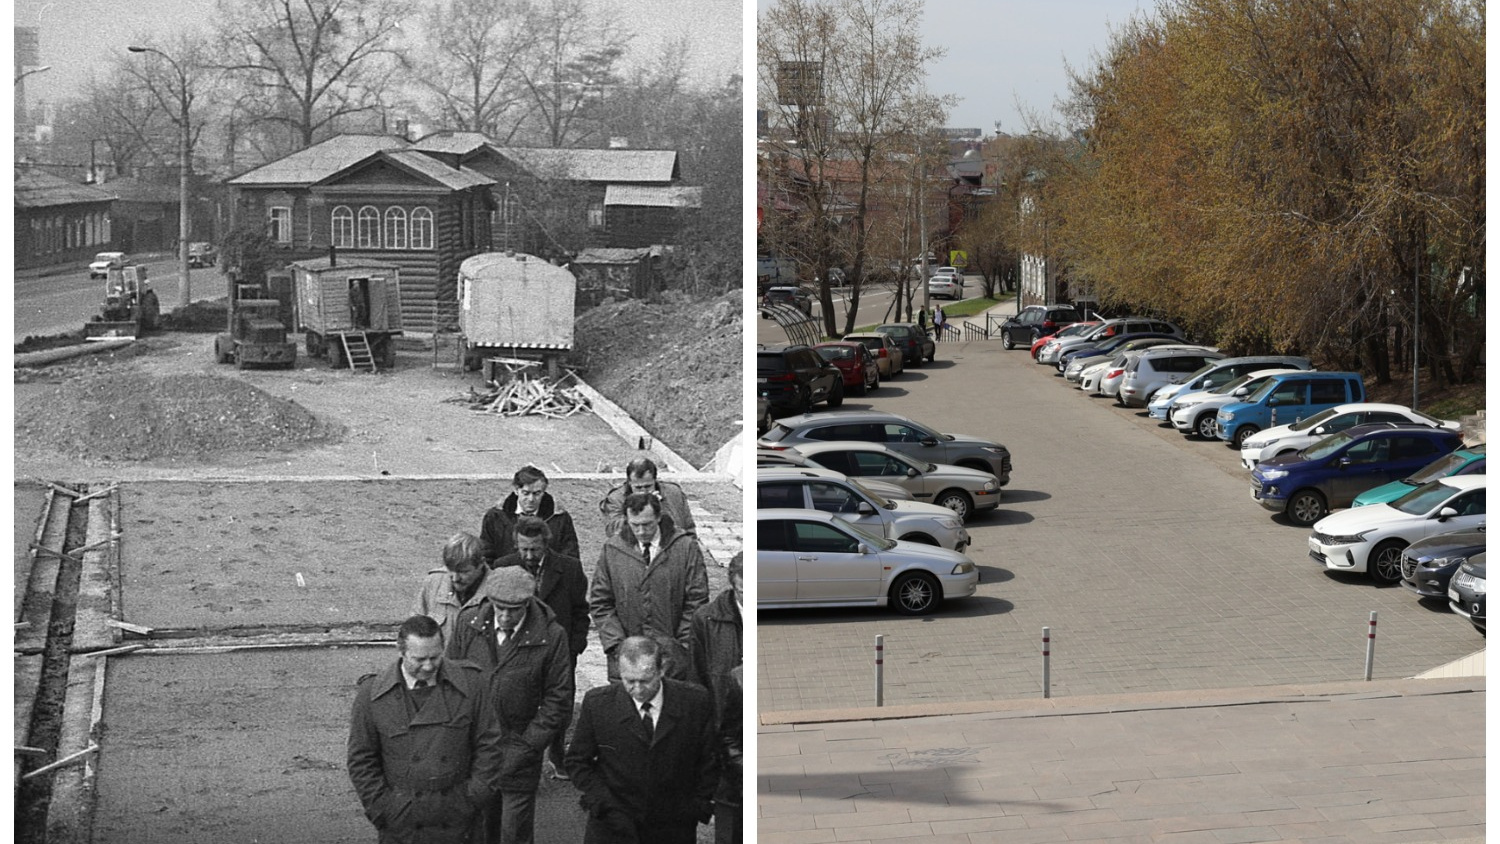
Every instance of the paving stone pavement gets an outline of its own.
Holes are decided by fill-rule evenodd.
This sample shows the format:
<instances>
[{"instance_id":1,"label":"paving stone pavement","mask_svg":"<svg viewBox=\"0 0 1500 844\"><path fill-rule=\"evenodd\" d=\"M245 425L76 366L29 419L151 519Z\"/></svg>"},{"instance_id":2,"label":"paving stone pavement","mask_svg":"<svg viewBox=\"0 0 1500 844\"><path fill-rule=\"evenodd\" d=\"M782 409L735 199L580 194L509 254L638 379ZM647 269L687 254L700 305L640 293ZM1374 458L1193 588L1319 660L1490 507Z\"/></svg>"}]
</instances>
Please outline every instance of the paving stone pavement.
<instances>
[{"instance_id":1,"label":"paving stone pavement","mask_svg":"<svg viewBox=\"0 0 1500 844\"><path fill-rule=\"evenodd\" d=\"M896 839L959 844L1040 844L1044 842L1211 844L1302 841L1324 844L1402 844L1425 841L1484 841L1485 832L1484 679L1476 678L1361 682L1000 702L953 707L955 714L931 715L938 705L800 713L796 723L764 723L758 734L758 841L762 844L849 844Z\"/></svg>"},{"instance_id":2,"label":"paving stone pavement","mask_svg":"<svg viewBox=\"0 0 1500 844\"><path fill-rule=\"evenodd\" d=\"M1237 452L1219 443L1190 440L1145 418L1143 410L1126 410L1072 389L1021 350L1004 352L997 341L940 343L936 362L884 383L872 396L846 400L845 408L873 408L898 412L946 431L990 437L1010 447L1015 467L999 508L969 522L981 582L976 597L953 602L925 619L904 618L886 610L808 610L759 613L757 699L760 713L873 705L874 701L873 637L885 634L884 699L886 704L1039 698L1043 692L1042 631L1051 628L1050 692L1055 697L1328 682L1362 678L1369 613L1379 612L1374 677L1406 678L1483 649L1484 639L1445 607L1424 605L1400 588L1376 588L1363 577L1327 574L1307 556L1307 530L1276 519L1251 501L1248 474L1239 467Z\"/></svg>"}]
</instances>

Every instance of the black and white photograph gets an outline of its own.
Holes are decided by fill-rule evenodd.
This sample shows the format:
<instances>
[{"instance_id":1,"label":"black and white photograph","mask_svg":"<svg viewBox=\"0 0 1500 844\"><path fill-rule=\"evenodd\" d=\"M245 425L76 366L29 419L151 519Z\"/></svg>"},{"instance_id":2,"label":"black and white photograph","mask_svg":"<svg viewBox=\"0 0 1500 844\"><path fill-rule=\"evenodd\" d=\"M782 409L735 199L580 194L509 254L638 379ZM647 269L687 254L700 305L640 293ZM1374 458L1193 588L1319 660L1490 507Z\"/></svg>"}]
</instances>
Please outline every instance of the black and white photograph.
<instances>
[{"instance_id":1,"label":"black and white photograph","mask_svg":"<svg viewBox=\"0 0 1500 844\"><path fill-rule=\"evenodd\" d=\"M743 471L749 428L744 364L745 5L735 0L24 0L14 5L13 240L14 840L31 844L198 844L202 842L536 844L743 841Z\"/></svg>"}]
</instances>

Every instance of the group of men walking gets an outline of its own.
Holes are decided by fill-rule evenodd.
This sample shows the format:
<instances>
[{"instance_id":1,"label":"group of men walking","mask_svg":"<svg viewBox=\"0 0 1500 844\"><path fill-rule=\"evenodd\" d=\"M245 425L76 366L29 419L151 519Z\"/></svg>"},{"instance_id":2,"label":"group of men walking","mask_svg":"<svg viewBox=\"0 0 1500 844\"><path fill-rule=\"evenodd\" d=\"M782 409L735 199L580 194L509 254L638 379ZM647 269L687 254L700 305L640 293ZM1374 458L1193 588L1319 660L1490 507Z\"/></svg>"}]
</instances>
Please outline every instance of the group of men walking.
<instances>
[{"instance_id":1,"label":"group of men walking","mask_svg":"<svg viewBox=\"0 0 1500 844\"><path fill-rule=\"evenodd\" d=\"M587 814L584 842L694 844L698 824L713 817L717 842L740 842L740 765L742 555L730 561L729 586L710 602L706 566L686 497L678 486L658 479L655 463L641 458L627 466L626 479L599 502L607 533L590 579L585 573L572 516L550 496L546 474L530 465L515 473L512 493L484 514L479 536L460 532L443 547L443 566L426 574L413 613L397 630L398 660L360 680L353 707L348 749L349 776L380 841L528 844L534 840L536 797L542 775L572 782ZM574 712L576 667L594 629L607 661L610 683L587 690L569 743L565 741Z\"/></svg>"}]
</instances>

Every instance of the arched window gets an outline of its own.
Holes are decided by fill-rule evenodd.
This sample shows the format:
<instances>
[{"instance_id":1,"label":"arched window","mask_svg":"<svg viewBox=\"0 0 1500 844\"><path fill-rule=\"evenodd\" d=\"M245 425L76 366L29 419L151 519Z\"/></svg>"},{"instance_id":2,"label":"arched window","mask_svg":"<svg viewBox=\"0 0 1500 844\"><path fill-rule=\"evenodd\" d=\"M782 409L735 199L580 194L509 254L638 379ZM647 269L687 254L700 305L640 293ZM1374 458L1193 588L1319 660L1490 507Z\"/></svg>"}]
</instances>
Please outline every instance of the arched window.
<instances>
[{"instance_id":1,"label":"arched window","mask_svg":"<svg viewBox=\"0 0 1500 844\"><path fill-rule=\"evenodd\" d=\"M434 249L433 234L433 216L431 210L426 207L418 207L411 213L411 249Z\"/></svg>"},{"instance_id":2,"label":"arched window","mask_svg":"<svg viewBox=\"0 0 1500 844\"><path fill-rule=\"evenodd\" d=\"M404 209L397 207L389 207L385 213L385 246L389 249L407 249L407 216Z\"/></svg>"},{"instance_id":3,"label":"arched window","mask_svg":"<svg viewBox=\"0 0 1500 844\"><path fill-rule=\"evenodd\" d=\"M338 206L333 209L331 215L331 244L338 248L352 248L354 244L354 215L352 209L347 206Z\"/></svg>"},{"instance_id":4,"label":"arched window","mask_svg":"<svg viewBox=\"0 0 1500 844\"><path fill-rule=\"evenodd\" d=\"M380 248L380 215L377 209L371 206L365 206L358 211L358 248L365 249Z\"/></svg>"}]
</instances>

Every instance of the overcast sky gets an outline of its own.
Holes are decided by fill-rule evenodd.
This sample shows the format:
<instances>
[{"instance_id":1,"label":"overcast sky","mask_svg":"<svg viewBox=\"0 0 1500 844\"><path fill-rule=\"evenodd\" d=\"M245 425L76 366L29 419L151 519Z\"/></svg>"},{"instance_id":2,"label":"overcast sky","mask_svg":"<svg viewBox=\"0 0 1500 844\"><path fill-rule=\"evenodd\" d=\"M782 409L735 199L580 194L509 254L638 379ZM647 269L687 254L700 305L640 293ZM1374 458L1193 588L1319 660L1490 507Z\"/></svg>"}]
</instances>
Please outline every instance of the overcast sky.
<instances>
[{"instance_id":1,"label":"overcast sky","mask_svg":"<svg viewBox=\"0 0 1500 844\"><path fill-rule=\"evenodd\" d=\"M91 70L99 71L111 50L121 51L140 36L154 32L162 42L181 29L205 26L213 17L214 0L12 0L14 25L41 27L41 63L53 69L27 77L28 98L60 99L75 94L87 80ZM717 85L742 69L743 0L593 0L600 9L614 9L624 27L636 33L632 46L632 59L651 66L655 57L685 36L692 38L688 70L710 85ZM424 5L435 5L438 0L417 0Z\"/></svg>"},{"instance_id":2,"label":"overcast sky","mask_svg":"<svg viewBox=\"0 0 1500 844\"><path fill-rule=\"evenodd\" d=\"M950 113L948 126L980 129L993 135L995 121L1001 121L1001 130L1015 135L1025 131L1017 101L1042 114L1044 120L1055 120L1053 104L1068 95L1065 62L1081 69L1091 65L1093 53L1101 53L1108 42L1109 28L1122 26L1137 9L1149 10L1155 7L1149 0L926 0L923 22L923 44L947 49L946 57L928 67L927 87L934 94L954 94L962 99ZM757 0L758 12L772 7L772 0Z\"/></svg>"}]
</instances>

